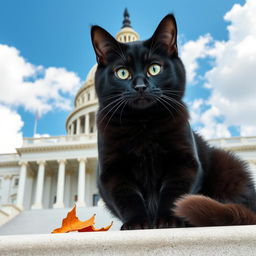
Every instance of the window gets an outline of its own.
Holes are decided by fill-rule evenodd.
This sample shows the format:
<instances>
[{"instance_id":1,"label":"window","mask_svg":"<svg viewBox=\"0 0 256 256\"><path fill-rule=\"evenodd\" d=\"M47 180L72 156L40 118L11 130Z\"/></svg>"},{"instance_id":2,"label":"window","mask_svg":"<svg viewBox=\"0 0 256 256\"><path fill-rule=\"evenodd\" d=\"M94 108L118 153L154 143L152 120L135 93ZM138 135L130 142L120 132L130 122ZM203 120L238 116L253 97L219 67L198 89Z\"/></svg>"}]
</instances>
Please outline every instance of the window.
<instances>
[{"instance_id":1,"label":"window","mask_svg":"<svg viewBox=\"0 0 256 256\"><path fill-rule=\"evenodd\" d=\"M90 93L87 94L88 101L90 101Z\"/></svg>"},{"instance_id":2,"label":"window","mask_svg":"<svg viewBox=\"0 0 256 256\"><path fill-rule=\"evenodd\" d=\"M98 202L100 198L99 194L93 194L93 206L97 206Z\"/></svg>"},{"instance_id":3,"label":"window","mask_svg":"<svg viewBox=\"0 0 256 256\"><path fill-rule=\"evenodd\" d=\"M78 198L77 193L74 197L74 201L77 202Z\"/></svg>"},{"instance_id":4,"label":"window","mask_svg":"<svg viewBox=\"0 0 256 256\"><path fill-rule=\"evenodd\" d=\"M19 183L19 178L15 178L14 181L14 187L17 187Z\"/></svg>"},{"instance_id":5,"label":"window","mask_svg":"<svg viewBox=\"0 0 256 256\"><path fill-rule=\"evenodd\" d=\"M75 136L77 129L77 122L75 120L73 123L74 127L73 135L74 134Z\"/></svg>"},{"instance_id":6,"label":"window","mask_svg":"<svg viewBox=\"0 0 256 256\"><path fill-rule=\"evenodd\" d=\"M55 194L53 201L54 205L56 202L56 200L57 198Z\"/></svg>"}]
</instances>

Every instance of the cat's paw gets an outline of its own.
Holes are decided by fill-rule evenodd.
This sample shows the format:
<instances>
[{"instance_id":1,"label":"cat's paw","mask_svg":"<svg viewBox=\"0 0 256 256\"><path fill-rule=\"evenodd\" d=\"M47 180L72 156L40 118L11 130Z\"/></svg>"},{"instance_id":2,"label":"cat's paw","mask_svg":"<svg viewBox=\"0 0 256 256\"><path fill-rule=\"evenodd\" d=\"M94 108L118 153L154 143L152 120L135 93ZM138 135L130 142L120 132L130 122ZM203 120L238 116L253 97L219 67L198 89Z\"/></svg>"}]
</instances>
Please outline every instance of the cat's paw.
<instances>
[{"instance_id":1,"label":"cat's paw","mask_svg":"<svg viewBox=\"0 0 256 256\"><path fill-rule=\"evenodd\" d=\"M128 230L145 229L149 229L150 227L149 223L148 222L148 221L143 220L145 221L139 220L141 221L135 220L131 220L133 221L129 221L125 223L121 226L121 230Z\"/></svg>"},{"instance_id":2,"label":"cat's paw","mask_svg":"<svg viewBox=\"0 0 256 256\"><path fill-rule=\"evenodd\" d=\"M167 228L172 228L183 227L184 225L183 221L182 221L176 217L170 216L161 216L163 217L158 217L155 222L154 228L158 229Z\"/></svg>"}]
</instances>

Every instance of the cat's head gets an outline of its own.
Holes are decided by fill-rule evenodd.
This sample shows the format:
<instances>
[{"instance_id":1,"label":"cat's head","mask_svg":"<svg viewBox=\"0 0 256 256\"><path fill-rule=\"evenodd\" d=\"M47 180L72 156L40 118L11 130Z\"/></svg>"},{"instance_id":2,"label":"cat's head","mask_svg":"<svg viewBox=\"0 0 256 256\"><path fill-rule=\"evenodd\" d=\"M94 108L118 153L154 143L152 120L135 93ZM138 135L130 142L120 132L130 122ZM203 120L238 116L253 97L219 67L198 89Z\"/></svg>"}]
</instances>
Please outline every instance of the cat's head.
<instances>
[{"instance_id":1,"label":"cat's head","mask_svg":"<svg viewBox=\"0 0 256 256\"><path fill-rule=\"evenodd\" d=\"M92 43L96 54L98 65L95 80L96 91L99 99L100 107L103 107L110 103L120 109L128 107L142 110L152 108L167 108L171 110L177 107L184 93L185 85L185 71L182 63L178 56L177 39L177 27L174 15L170 14L163 18L150 39L143 41L137 41L129 43L120 43L105 30L98 26L93 26L91 30Z\"/></svg>"}]
</instances>

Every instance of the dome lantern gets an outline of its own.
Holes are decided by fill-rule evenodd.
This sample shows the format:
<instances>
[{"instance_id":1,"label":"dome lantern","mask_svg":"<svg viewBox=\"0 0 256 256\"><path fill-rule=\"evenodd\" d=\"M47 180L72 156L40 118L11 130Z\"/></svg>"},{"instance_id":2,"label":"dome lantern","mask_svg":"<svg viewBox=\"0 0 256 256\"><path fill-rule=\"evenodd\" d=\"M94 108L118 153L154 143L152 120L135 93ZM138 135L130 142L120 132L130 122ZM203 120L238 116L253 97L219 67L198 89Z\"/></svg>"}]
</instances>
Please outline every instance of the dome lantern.
<instances>
[{"instance_id":1,"label":"dome lantern","mask_svg":"<svg viewBox=\"0 0 256 256\"><path fill-rule=\"evenodd\" d=\"M131 27L131 23L129 17L130 17L128 12L127 8L125 8L124 15L123 25L122 28L129 27Z\"/></svg>"},{"instance_id":2,"label":"dome lantern","mask_svg":"<svg viewBox=\"0 0 256 256\"><path fill-rule=\"evenodd\" d=\"M123 25L121 28L121 30L117 33L116 38L119 42L124 43L132 42L138 40L139 40L139 36L137 32L133 29L131 25L130 16L128 11L127 8L125 8L123 16L124 16Z\"/></svg>"}]
</instances>

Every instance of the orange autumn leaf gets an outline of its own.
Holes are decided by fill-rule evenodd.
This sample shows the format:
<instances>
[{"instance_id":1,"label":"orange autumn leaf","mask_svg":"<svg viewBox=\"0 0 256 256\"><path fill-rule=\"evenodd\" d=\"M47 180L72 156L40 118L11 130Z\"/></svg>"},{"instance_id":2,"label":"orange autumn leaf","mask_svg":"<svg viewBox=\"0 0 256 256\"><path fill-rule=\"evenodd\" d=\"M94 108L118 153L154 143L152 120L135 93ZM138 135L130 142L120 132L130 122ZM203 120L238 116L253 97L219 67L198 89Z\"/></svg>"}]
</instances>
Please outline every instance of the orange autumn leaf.
<instances>
[{"instance_id":1,"label":"orange autumn leaf","mask_svg":"<svg viewBox=\"0 0 256 256\"><path fill-rule=\"evenodd\" d=\"M98 229L96 229L93 225L88 227L86 227L82 229L78 230L78 232L87 232L102 231L108 231L110 229L113 224L113 221L109 226Z\"/></svg>"},{"instance_id":2,"label":"orange autumn leaf","mask_svg":"<svg viewBox=\"0 0 256 256\"><path fill-rule=\"evenodd\" d=\"M88 227L94 224L95 215L94 215L89 219L86 221L82 222L77 218L76 213L76 206L74 206L74 207L69 213L68 211L67 217L63 219L61 228L56 229L51 232L54 233L64 233L72 231L76 231L83 228Z\"/></svg>"},{"instance_id":3,"label":"orange autumn leaf","mask_svg":"<svg viewBox=\"0 0 256 256\"><path fill-rule=\"evenodd\" d=\"M100 231L107 231L112 225L112 223L108 226L104 228L98 229L94 228L94 224L95 214L89 219L83 222L78 219L76 215L76 206L74 206L74 208L67 214L66 218L63 219L61 228L58 228L52 231L52 233L65 233L73 231L85 232Z\"/></svg>"}]
</instances>

